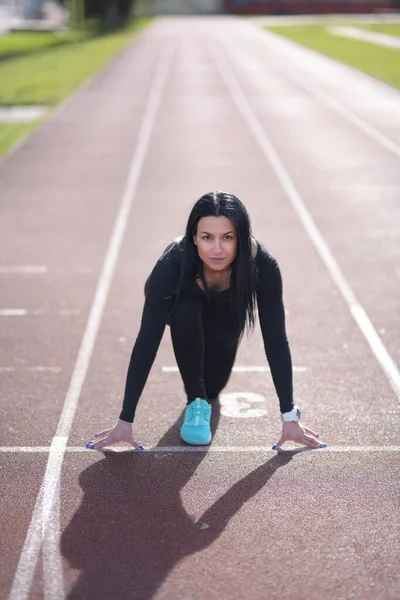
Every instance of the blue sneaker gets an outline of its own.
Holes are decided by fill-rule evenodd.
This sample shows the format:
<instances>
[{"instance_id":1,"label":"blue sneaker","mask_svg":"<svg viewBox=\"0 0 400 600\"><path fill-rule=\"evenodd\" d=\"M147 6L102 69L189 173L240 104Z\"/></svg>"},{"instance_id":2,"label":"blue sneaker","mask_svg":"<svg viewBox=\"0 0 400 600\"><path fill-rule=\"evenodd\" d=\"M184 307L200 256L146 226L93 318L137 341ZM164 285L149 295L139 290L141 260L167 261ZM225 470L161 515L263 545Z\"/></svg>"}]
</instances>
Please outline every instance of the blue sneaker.
<instances>
[{"instance_id":1,"label":"blue sneaker","mask_svg":"<svg viewBox=\"0 0 400 600\"><path fill-rule=\"evenodd\" d=\"M210 444L212 438L210 426L211 408L210 404L205 399L197 398L187 406L185 413L184 422L181 428L180 433L181 437L186 443L194 445L206 445Z\"/></svg>"}]
</instances>

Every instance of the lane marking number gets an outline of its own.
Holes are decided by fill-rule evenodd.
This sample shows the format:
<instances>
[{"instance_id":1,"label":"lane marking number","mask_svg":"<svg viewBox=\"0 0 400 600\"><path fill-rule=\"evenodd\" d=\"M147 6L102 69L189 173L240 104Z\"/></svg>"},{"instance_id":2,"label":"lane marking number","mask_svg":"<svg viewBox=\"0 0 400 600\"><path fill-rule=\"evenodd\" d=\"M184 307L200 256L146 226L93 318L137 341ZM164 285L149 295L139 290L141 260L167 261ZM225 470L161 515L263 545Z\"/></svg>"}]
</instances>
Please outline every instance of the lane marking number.
<instances>
[{"instance_id":1,"label":"lane marking number","mask_svg":"<svg viewBox=\"0 0 400 600\"><path fill-rule=\"evenodd\" d=\"M248 392L233 392L231 393L222 393L219 398L221 407L221 415L226 417L241 418L259 418L266 415L267 411L264 407L265 401L265 397L259 394Z\"/></svg>"}]
</instances>

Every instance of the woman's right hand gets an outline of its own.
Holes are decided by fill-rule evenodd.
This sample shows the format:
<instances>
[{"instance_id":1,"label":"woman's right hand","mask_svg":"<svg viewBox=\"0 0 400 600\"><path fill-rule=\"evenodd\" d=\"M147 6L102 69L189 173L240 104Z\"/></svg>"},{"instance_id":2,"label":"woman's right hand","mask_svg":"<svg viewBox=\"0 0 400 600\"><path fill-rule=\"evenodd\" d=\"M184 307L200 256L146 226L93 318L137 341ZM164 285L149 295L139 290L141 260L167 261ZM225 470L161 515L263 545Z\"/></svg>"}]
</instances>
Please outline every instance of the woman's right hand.
<instances>
[{"instance_id":1,"label":"woman's right hand","mask_svg":"<svg viewBox=\"0 0 400 600\"><path fill-rule=\"evenodd\" d=\"M144 448L137 443L133 438L132 427L132 423L120 420L119 420L115 426L100 432L94 436L95 440L90 440L85 446L90 449L99 450L105 447L120 443L126 443L138 450L144 450Z\"/></svg>"}]
</instances>

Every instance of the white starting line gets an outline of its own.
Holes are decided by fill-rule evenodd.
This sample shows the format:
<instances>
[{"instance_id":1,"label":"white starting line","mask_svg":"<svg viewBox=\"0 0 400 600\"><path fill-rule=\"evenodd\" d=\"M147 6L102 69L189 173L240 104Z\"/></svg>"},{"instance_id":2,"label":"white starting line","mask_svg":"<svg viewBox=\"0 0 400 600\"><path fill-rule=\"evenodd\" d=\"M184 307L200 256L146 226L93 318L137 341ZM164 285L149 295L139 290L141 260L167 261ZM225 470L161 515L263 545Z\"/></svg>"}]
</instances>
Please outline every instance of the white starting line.
<instances>
[{"instance_id":1,"label":"white starting line","mask_svg":"<svg viewBox=\"0 0 400 600\"><path fill-rule=\"evenodd\" d=\"M268 453L275 454L277 450L272 450L271 446L212 446L157 446L145 448L145 452L159 453L209 452L244 453ZM356 452L363 453L386 452L391 453L396 452L400 452L400 446L329 446L326 448L314 449L326 453L351 453ZM12 446L8 447L0 447L0 453L46 453L50 452L50 446ZM103 453L143 453L134 449L121 446L97 451ZM89 453L94 451L82 446L72 446L65 449L66 453ZM301 452L315 450L307 447L289 447L278 450L280 452L291 451Z\"/></svg>"},{"instance_id":2,"label":"white starting line","mask_svg":"<svg viewBox=\"0 0 400 600\"><path fill-rule=\"evenodd\" d=\"M269 372L270 368L267 366L256 366L252 365L248 366L238 366L233 367L232 371L235 373L260 372ZM178 373L179 371L178 366L162 366L162 372L169 373ZM309 369L304 366L293 366L293 372L305 372Z\"/></svg>"},{"instance_id":3,"label":"white starting line","mask_svg":"<svg viewBox=\"0 0 400 600\"><path fill-rule=\"evenodd\" d=\"M269 366L256 366L252 365L248 366L239 365L233 367L232 371L235 373L257 373L270 372ZM46 366L32 366L23 368L27 370L35 372L46 372L59 373L63 370L62 367ZM16 372L22 369L14 366L0 366L0 373ZM177 366L162 366L161 368L162 372L169 373L179 373L179 370ZM309 368L304 366L293 366L293 371L301 373L309 370Z\"/></svg>"}]
</instances>

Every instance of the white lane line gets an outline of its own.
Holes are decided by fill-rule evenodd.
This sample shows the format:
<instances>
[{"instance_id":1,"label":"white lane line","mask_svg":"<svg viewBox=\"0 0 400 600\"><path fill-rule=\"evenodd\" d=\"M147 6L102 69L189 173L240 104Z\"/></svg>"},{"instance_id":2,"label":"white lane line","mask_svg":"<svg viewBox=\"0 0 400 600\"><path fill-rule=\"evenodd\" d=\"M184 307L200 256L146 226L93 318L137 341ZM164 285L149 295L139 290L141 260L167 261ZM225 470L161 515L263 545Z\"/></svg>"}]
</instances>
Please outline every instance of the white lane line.
<instances>
[{"instance_id":1,"label":"white lane line","mask_svg":"<svg viewBox=\"0 0 400 600\"><path fill-rule=\"evenodd\" d=\"M57 374L61 372L62 368L61 367L43 366L33 366L31 367L24 367L23 369L15 367L0 367L0 373L9 372L17 372L22 370L26 370L32 372L48 372Z\"/></svg>"},{"instance_id":2,"label":"white lane line","mask_svg":"<svg viewBox=\"0 0 400 600\"><path fill-rule=\"evenodd\" d=\"M66 444L71 428L82 388L93 350L123 238L152 133L171 63L173 50L162 53L154 76L140 129L136 148L131 163L127 181L103 266L91 308L89 316L60 418L55 436L51 446L47 466L15 574L10 594L8 600L23 600L28 599L42 541L42 531L46 529L52 511L57 500L57 487L59 483ZM58 572L59 586L59 598L63 598L63 588L62 573ZM54 571L57 572L59 559L54 556ZM60 441L65 441L62 451L58 451Z\"/></svg>"},{"instance_id":3,"label":"white lane line","mask_svg":"<svg viewBox=\"0 0 400 600\"><path fill-rule=\"evenodd\" d=\"M324 104L339 114L380 145L391 152L395 155L400 158L400 146L370 125L345 106L330 96L321 89L315 86L308 81L306 82L295 75L291 73L290 78L294 80L297 84L319 100Z\"/></svg>"},{"instance_id":4,"label":"white lane line","mask_svg":"<svg viewBox=\"0 0 400 600\"><path fill-rule=\"evenodd\" d=\"M28 309L14 308L7 308L3 309L0 309L0 316L23 316L32 315L36 316L43 315L47 315L51 314L49 311L45 311L42 309L34 309L30 311ZM78 316L82 314L82 309L62 309L57 312L52 314L57 314L57 315L61 316Z\"/></svg>"},{"instance_id":5,"label":"white lane line","mask_svg":"<svg viewBox=\"0 0 400 600\"><path fill-rule=\"evenodd\" d=\"M157 446L152 448L144 449L148 452L194 452L198 451L213 452L247 452L251 453L258 452L267 452L276 453L276 449L274 452L270 446L211 446L210 447L188 446L189 447L179 446L167 447ZM318 449L318 451L331 452L400 452L400 446L329 446L325 448ZM291 451L295 450L300 452L305 451L310 451L310 448L298 448L290 448Z\"/></svg>"},{"instance_id":6,"label":"white lane line","mask_svg":"<svg viewBox=\"0 0 400 600\"><path fill-rule=\"evenodd\" d=\"M54 497L54 501L52 509L50 513L48 522L44 524L43 531L43 552L42 563L44 600L63 600L65 597L63 578L62 560L59 545L61 536L60 521L60 481L57 482Z\"/></svg>"},{"instance_id":7,"label":"white lane line","mask_svg":"<svg viewBox=\"0 0 400 600\"><path fill-rule=\"evenodd\" d=\"M351 38L367 42L378 45L396 49L400 49L400 39L394 36L361 29L355 27L339 26L329 26L331 27L326 27L327 31L332 34L338 36Z\"/></svg>"},{"instance_id":8,"label":"white lane line","mask_svg":"<svg viewBox=\"0 0 400 600\"><path fill-rule=\"evenodd\" d=\"M44 274L48 272L47 266L41 265L0 265L0 274Z\"/></svg>"},{"instance_id":9,"label":"white lane line","mask_svg":"<svg viewBox=\"0 0 400 600\"><path fill-rule=\"evenodd\" d=\"M238 366L233 367L232 371L236 373L259 372L259 373L266 372L270 372L270 368L267 366ZM162 372L169 373L178 373L180 369L176 366L162 366ZM306 372L309 368L302 366L293 366L293 372Z\"/></svg>"},{"instance_id":10,"label":"white lane line","mask_svg":"<svg viewBox=\"0 0 400 600\"><path fill-rule=\"evenodd\" d=\"M240 113L267 160L270 164L304 228L324 264L348 305L350 312L387 377L398 399L400 400L400 374L399 369L387 350L375 329L363 307L357 299L328 246L306 207L302 198L291 179L280 158L265 132L244 94L230 65L219 57L214 57L215 63ZM225 46L226 54L230 49Z\"/></svg>"},{"instance_id":11,"label":"white lane line","mask_svg":"<svg viewBox=\"0 0 400 600\"><path fill-rule=\"evenodd\" d=\"M391 139L386 136L370 125L350 109L346 107L340 102L309 81L305 81L304 77L299 76L298 69L294 70L297 65L292 65L291 72L286 75L298 85L331 109L337 113L383 147L400 158L400 146ZM263 33L261 38L264 44L267 44L268 48L279 55L292 57L297 51L295 46L284 45L283 37L268 31L268 35Z\"/></svg>"},{"instance_id":12,"label":"white lane line","mask_svg":"<svg viewBox=\"0 0 400 600\"><path fill-rule=\"evenodd\" d=\"M163 452L212 452L243 452L247 453L262 452L277 452L272 450L270 446L212 446L157 446L145 448L145 452L150 452L154 453ZM373 445L369 446L329 446L320 450L327 452L343 453L348 452L363 452L367 453L374 452L400 452L400 446L380 446ZM10 446L12 447L0 447L0 453L48 453L51 447ZM79 447L65 447L65 453L91 453L92 451L83 446ZM139 452L130 448L118 447L103 451L105 452L137 452L142 455L144 452ZM299 451L307 451L311 449L307 448L298 448L290 448Z\"/></svg>"},{"instance_id":13,"label":"white lane line","mask_svg":"<svg viewBox=\"0 0 400 600\"><path fill-rule=\"evenodd\" d=\"M62 367L56 367L37 366L33 367L28 367L27 369L28 371L37 372L49 372L58 374L62 371Z\"/></svg>"},{"instance_id":14,"label":"white lane line","mask_svg":"<svg viewBox=\"0 0 400 600\"><path fill-rule=\"evenodd\" d=\"M9 447L0 447L0 452L7 453L47 453L51 450L49 446L11 446Z\"/></svg>"},{"instance_id":15,"label":"white lane line","mask_svg":"<svg viewBox=\"0 0 400 600\"><path fill-rule=\"evenodd\" d=\"M57 497L59 482L59 471L65 451L67 440L67 436L55 436L49 449L49 454L43 481L39 491L26 537L17 568L14 576L13 585L10 594L10 599L15 600L22 600L29 597L30 588L34 572L36 567L37 559L47 526L50 520ZM61 594L63 589L62 574L58 574L62 581L59 581L59 589ZM55 570L58 564L55 560ZM62 595L57 598L63 599Z\"/></svg>"}]
</instances>

